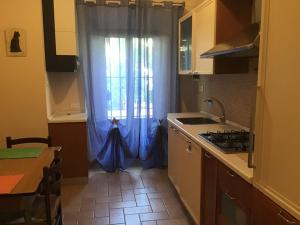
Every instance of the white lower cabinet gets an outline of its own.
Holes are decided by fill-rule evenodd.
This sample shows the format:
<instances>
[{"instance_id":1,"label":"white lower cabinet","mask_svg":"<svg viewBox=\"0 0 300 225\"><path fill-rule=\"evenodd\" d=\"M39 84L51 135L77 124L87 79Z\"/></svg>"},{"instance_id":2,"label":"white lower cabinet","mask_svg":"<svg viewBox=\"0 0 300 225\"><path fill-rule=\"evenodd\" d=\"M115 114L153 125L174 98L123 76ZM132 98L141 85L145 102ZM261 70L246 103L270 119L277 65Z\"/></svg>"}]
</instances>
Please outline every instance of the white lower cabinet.
<instances>
[{"instance_id":1,"label":"white lower cabinet","mask_svg":"<svg viewBox=\"0 0 300 225\"><path fill-rule=\"evenodd\" d=\"M184 147L185 142L182 140L178 130L175 128L171 126L169 126L168 135L168 174L169 178L173 184L178 193L180 193L180 185L181 181L180 180L182 176L181 177L182 165L182 156L183 152L178 150Z\"/></svg>"},{"instance_id":2,"label":"white lower cabinet","mask_svg":"<svg viewBox=\"0 0 300 225\"><path fill-rule=\"evenodd\" d=\"M180 197L186 208L195 221L199 225L200 223L200 206L201 184L201 148L187 137L175 128L169 125L169 143L168 152L169 156L168 161L169 166L168 169L168 174L171 181L175 187Z\"/></svg>"}]
</instances>

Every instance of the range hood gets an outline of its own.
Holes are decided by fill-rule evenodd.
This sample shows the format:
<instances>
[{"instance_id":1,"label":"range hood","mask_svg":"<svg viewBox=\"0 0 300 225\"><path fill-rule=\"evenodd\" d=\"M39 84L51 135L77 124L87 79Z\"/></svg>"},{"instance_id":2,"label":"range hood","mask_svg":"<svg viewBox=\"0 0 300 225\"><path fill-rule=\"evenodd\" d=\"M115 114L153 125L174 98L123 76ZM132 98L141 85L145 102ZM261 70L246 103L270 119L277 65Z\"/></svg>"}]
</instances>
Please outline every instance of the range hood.
<instances>
[{"instance_id":1,"label":"range hood","mask_svg":"<svg viewBox=\"0 0 300 225\"><path fill-rule=\"evenodd\" d=\"M250 25L247 29L243 30L240 34L236 35L223 43L217 44L216 46L211 49L200 55L201 58L227 57L253 57L258 56L259 50L259 36L260 38L259 29L259 23L255 23Z\"/></svg>"}]
</instances>

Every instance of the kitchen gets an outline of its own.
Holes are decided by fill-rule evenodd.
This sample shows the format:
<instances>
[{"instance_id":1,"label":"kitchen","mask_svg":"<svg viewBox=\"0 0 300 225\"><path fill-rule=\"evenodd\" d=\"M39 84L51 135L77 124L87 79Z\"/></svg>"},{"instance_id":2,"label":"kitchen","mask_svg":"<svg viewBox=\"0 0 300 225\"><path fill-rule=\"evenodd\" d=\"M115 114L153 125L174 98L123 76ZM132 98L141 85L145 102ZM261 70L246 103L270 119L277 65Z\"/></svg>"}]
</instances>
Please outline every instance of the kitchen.
<instances>
[{"instance_id":1,"label":"kitchen","mask_svg":"<svg viewBox=\"0 0 300 225\"><path fill-rule=\"evenodd\" d=\"M201 114L169 114L169 135L177 134L191 142L192 150L196 149L201 160L186 165L179 170L180 164L175 164L175 174L181 170L178 182L172 180L172 160L169 159L169 176L186 208L197 224L236 224L245 224L237 222L227 223L221 220L220 211L212 201L208 201L211 205L207 209L203 197L194 205L195 196L200 197L201 191L209 189L214 190L226 189L227 194L234 198L241 196L248 196L228 203L237 202L242 209L241 215L250 214L248 224L297 224L299 219L300 188L299 183L299 151L297 151L297 120L299 113L297 85L300 81L296 75L299 70L297 62L299 50L298 38L299 34L295 28L299 23L298 11L299 3L293 1L285 5L263 0L261 8L259 3L255 4L256 10L251 11L253 22L261 21L261 33L259 51L259 57L250 60L249 72L237 74L215 74L204 76L198 74L198 69L192 69L197 74L189 75L179 75L180 84L180 113L197 112L213 113L204 115L217 121L222 114L218 104L203 101L210 97L216 97L225 106L226 130L248 130L251 126L251 120L255 127L254 161L255 169L248 168L248 154L224 154L211 144L199 136L200 133L224 131L224 125L185 125L175 120L180 117L199 117ZM84 137L86 116L83 78L80 73L51 72L47 74L45 69L43 25L41 5L32 0L32 4L10 1L0 7L2 18L0 24L1 31L12 25L26 28L28 33L28 53L30 57L14 59L1 54L1 98L2 106L1 113L0 146L4 147L7 134L14 136L53 136L53 142L64 143L66 161L63 169L65 178L70 178L70 182L87 182L88 166L86 141ZM195 188L195 180L180 181L186 170L197 168L198 183L197 192L188 188ZM236 187L243 186L243 190L250 192L240 194L239 189L230 190L233 185L228 185L229 181L222 177L224 171L230 171L235 177ZM186 1L186 14L201 11L201 2L193 1ZM172 138L169 136L169 157L178 157L171 154ZM211 193L203 195L216 198L221 194ZM206 155L213 158L214 164L207 163ZM78 149L76 154L70 154L66 149ZM5 53L4 39L0 46L0 51ZM180 146L186 151L186 143L175 145L176 149ZM194 59L199 60L201 55L195 52ZM256 115L254 120L254 103L256 97ZM203 210L209 210L201 217ZM185 182L193 182L186 187ZM208 176L211 180L203 182ZM63 134L70 133L70 138ZM202 173L202 184L199 182ZM5 93L10 93L9 99ZM204 215L214 215L207 218ZM74 138L76 134L79 138Z\"/></svg>"}]
</instances>

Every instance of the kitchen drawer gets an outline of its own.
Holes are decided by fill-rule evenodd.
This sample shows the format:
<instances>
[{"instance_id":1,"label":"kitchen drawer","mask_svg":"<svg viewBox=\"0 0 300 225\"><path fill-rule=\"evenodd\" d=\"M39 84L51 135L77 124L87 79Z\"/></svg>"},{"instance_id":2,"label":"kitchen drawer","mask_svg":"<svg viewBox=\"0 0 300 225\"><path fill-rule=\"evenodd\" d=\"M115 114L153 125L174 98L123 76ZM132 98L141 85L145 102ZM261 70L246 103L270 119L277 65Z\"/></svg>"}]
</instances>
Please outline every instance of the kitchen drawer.
<instances>
[{"instance_id":1,"label":"kitchen drawer","mask_svg":"<svg viewBox=\"0 0 300 225\"><path fill-rule=\"evenodd\" d=\"M235 173L230 169L222 163L218 162L218 184L219 188L229 196L235 202L243 209L249 212L251 207L252 191L252 186L241 178L240 176Z\"/></svg>"},{"instance_id":2,"label":"kitchen drawer","mask_svg":"<svg viewBox=\"0 0 300 225\"><path fill-rule=\"evenodd\" d=\"M266 196L262 193L259 190L255 189L253 194L252 209L252 225L300 225L299 221L298 221L289 214L284 210L272 201Z\"/></svg>"}]
</instances>

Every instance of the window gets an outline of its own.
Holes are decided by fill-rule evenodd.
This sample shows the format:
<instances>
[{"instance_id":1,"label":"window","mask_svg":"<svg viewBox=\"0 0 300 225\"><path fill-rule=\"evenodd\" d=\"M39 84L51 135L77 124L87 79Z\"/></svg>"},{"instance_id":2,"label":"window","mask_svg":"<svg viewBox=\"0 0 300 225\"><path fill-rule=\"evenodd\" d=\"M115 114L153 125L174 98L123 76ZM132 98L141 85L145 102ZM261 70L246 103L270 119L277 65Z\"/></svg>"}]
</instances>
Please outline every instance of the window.
<instances>
[{"instance_id":1,"label":"window","mask_svg":"<svg viewBox=\"0 0 300 225\"><path fill-rule=\"evenodd\" d=\"M133 110L134 117L139 118L151 117L153 114L153 67L152 63L153 61L153 42L152 38L136 38L114 37L105 38L105 49L106 71L106 83L108 96L107 97L107 107L108 105L107 115L109 119L115 118L120 119L125 119L128 115L129 110ZM130 105L134 109L129 109ZM128 83L132 81L132 85ZM128 90L128 88L132 88L132 90ZM129 95L132 99L128 99Z\"/></svg>"}]
</instances>

